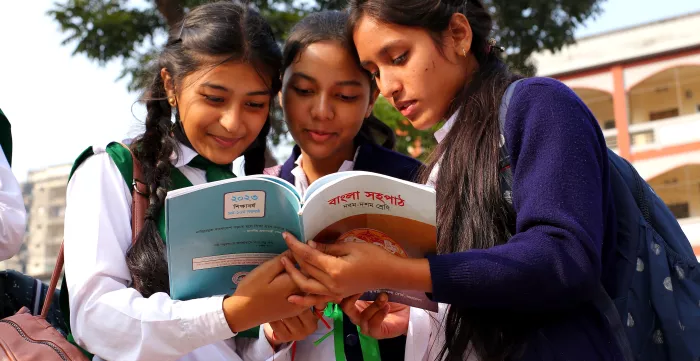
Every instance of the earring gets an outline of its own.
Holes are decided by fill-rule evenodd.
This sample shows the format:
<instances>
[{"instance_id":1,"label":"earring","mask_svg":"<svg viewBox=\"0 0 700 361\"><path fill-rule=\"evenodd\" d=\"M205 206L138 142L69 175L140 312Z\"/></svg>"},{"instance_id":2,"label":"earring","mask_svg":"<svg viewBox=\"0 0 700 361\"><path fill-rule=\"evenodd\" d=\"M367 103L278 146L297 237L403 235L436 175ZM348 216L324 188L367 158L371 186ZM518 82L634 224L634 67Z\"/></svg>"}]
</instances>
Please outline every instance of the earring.
<instances>
[{"instance_id":1,"label":"earring","mask_svg":"<svg viewBox=\"0 0 700 361\"><path fill-rule=\"evenodd\" d=\"M467 54L465 48L462 49L463 53L463 56L466 57L467 57Z\"/></svg>"},{"instance_id":2,"label":"earring","mask_svg":"<svg viewBox=\"0 0 700 361\"><path fill-rule=\"evenodd\" d=\"M177 105L177 101L175 97L168 97L168 103L169 103L171 107L175 107Z\"/></svg>"}]
</instances>

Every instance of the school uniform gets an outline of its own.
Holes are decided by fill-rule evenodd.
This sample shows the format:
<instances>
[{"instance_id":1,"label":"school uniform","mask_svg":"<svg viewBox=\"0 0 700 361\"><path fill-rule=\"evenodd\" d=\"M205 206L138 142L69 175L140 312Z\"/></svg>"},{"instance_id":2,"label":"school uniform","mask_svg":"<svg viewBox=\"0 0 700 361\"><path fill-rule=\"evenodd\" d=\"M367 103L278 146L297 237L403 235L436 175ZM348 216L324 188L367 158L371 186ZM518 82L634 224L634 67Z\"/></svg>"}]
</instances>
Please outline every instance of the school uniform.
<instances>
[{"instance_id":1,"label":"school uniform","mask_svg":"<svg viewBox=\"0 0 700 361\"><path fill-rule=\"evenodd\" d=\"M0 109L0 261L6 260L12 257L18 252L21 247L26 227L26 212L20 186L13 174L10 166L12 157L12 143L10 123Z\"/></svg>"},{"instance_id":2,"label":"school uniform","mask_svg":"<svg viewBox=\"0 0 700 361\"><path fill-rule=\"evenodd\" d=\"M433 288L432 297L435 301L472 308L502 309L506 312L534 315L531 325L532 331L521 354L507 359L522 361L565 361L621 360L621 355L602 317L590 302L593 288L602 280L607 291L612 295L616 289L614 271L616 237L615 212L608 174L607 150L604 138L595 118L581 100L567 87L556 80L544 78L530 78L516 84L503 129L507 151L511 158L513 207L517 215L515 233L508 243L487 249L477 249L449 254L428 256ZM441 142L455 121L453 116L435 136ZM440 180L434 170L429 183L439 184Z\"/></svg>"},{"instance_id":3,"label":"school uniform","mask_svg":"<svg viewBox=\"0 0 700 361\"><path fill-rule=\"evenodd\" d=\"M407 360L420 361L424 359L429 348L431 312L416 308L411 308L408 332L406 336L376 341L358 333L357 327L339 310L325 310L324 320L335 329L329 331L323 321L319 321L317 331L305 339L297 343L295 355L297 360L314 361L342 360L353 361L372 361L376 359L368 354L373 342L378 351L381 361ZM372 172L410 181L415 181L421 164L419 161L401 154L371 143L360 143L352 160L346 160L340 167L338 172L357 170ZM264 173L277 176L291 183L303 196L309 186L308 180L301 166L303 159L300 148L296 145L289 159L281 165L266 169ZM324 338L330 332L329 336Z\"/></svg>"},{"instance_id":4,"label":"school uniform","mask_svg":"<svg viewBox=\"0 0 700 361\"><path fill-rule=\"evenodd\" d=\"M61 295L67 302L72 339L85 350L96 355L92 360L160 360L205 361L243 360L248 361L290 360L290 345L285 345L275 354L261 331L258 339L238 339L228 326L222 308L223 296L219 296L183 301L172 300L166 293L158 293L146 298L129 286L131 277L124 257L131 244L131 185L121 171L130 173L131 164L129 152L113 142L110 146L95 146L84 152L76 163L67 188L67 204L65 218L65 286L68 292ZM179 142L172 160L174 168L170 175L174 184L188 183L194 185L205 183L209 177L206 171L193 166L194 161L202 158L192 149ZM163 212L161 212L160 229L162 231Z\"/></svg>"}]
</instances>

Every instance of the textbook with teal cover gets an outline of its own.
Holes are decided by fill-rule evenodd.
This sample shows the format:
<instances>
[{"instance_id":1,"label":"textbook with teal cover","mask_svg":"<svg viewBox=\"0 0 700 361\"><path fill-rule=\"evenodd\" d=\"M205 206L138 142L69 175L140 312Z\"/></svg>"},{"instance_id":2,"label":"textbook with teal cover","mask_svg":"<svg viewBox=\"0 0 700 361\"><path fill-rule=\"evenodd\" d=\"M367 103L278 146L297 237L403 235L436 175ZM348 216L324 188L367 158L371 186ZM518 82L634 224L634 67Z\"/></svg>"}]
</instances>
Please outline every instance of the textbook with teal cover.
<instances>
[{"instance_id":1,"label":"textbook with teal cover","mask_svg":"<svg viewBox=\"0 0 700 361\"><path fill-rule=\"evenodd\" d=\"M389 252L404 257L422 257L436 250L435 192L432 188L377 174L357 171L334 173L319 179L307 190L305 197L301 198L293 185L282 179L265 175L242 177L188 187L168 192L165 205L168 261L171 298L182 300L228 294L232 294L242 278L258 265L284 252L287 247L281 235L286 230L301 240L313 240L319 242L362 242L374 244ZM389 293L391 301L437 311L437 304L428 300L424 293L395 290L381 290ZM377 290L363 295L362 299L369 300L376 298Z\"/></svg>"}]
</instances>

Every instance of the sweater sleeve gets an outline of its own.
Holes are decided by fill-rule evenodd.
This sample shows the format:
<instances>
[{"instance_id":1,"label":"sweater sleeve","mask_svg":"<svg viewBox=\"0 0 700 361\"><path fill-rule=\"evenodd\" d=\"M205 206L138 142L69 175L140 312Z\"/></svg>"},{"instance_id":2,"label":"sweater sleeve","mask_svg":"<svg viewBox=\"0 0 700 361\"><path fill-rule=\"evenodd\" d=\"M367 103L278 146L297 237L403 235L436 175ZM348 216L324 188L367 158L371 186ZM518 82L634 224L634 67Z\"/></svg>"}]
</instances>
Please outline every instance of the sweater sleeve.
<instances>
[{"instance_id":1,"label":"sweater sleeve","mask_svg":"<svg viewBox=\"0 0 700 361\"><path fill-rule=\"evenodd\" d=\"M599 281L601 270L601 251L604 234L605 206L604 185L607 181L607 156L604 139L596 120L580 99L566 86L552 79L534 78L520 83L510 104L504 132L511 155L513 175L513 204L517 214L516 233L506 244L483 250L475 250L429 257L434 299L440 302L476 307L540 310L566 308L588 299L591 290Z\"/></svg>"}]
</instances>

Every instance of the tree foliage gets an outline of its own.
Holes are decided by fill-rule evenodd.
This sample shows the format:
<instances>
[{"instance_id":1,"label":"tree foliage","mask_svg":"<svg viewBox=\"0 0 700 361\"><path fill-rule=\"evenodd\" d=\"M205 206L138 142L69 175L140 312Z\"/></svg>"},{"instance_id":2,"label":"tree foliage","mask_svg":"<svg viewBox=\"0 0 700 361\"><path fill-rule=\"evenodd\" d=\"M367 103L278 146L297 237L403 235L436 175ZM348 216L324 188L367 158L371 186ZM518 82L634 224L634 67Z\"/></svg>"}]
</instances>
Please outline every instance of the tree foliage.
<instances>
[{"instance_id":1,"label":"tree foliage","mask_svg":"<svg viewBox=\"0 0 700 361\"><path fill-rule=\"evenodd\" d=\"M167 30L179 21L188 10L211 0L58 0L48 13L59 25L62 32L67 35L62 44L74 47L73 54L84 55L102 65L112 61L122 61L123 67L120 77L128 79L128 89L136 92L145 88L152 70L149 66L167 37ZM599 12L601 0L484 0L485 5L490 9L496 22L494 37L500 45L507 49L506 61L515 69L526 75L534 74L535 66L529 60L532 53L544 49L555 51L574 41L573 32L584 21ZM278 39L282 42L293 24L310 12L329 9L342 9L347 0L250 0L249 4L261 12L269 21ZM420 136L426 147L431 142L407 124L385 100L378 102L376 112L379 118L396 127L399 135L409 132L403 137L410 137L413 141ZM277 142L284 131L283 124L275 124ZM400 150L407 152L409 142L406 138L399 141Z\"/></svg>"}]
</instances>

